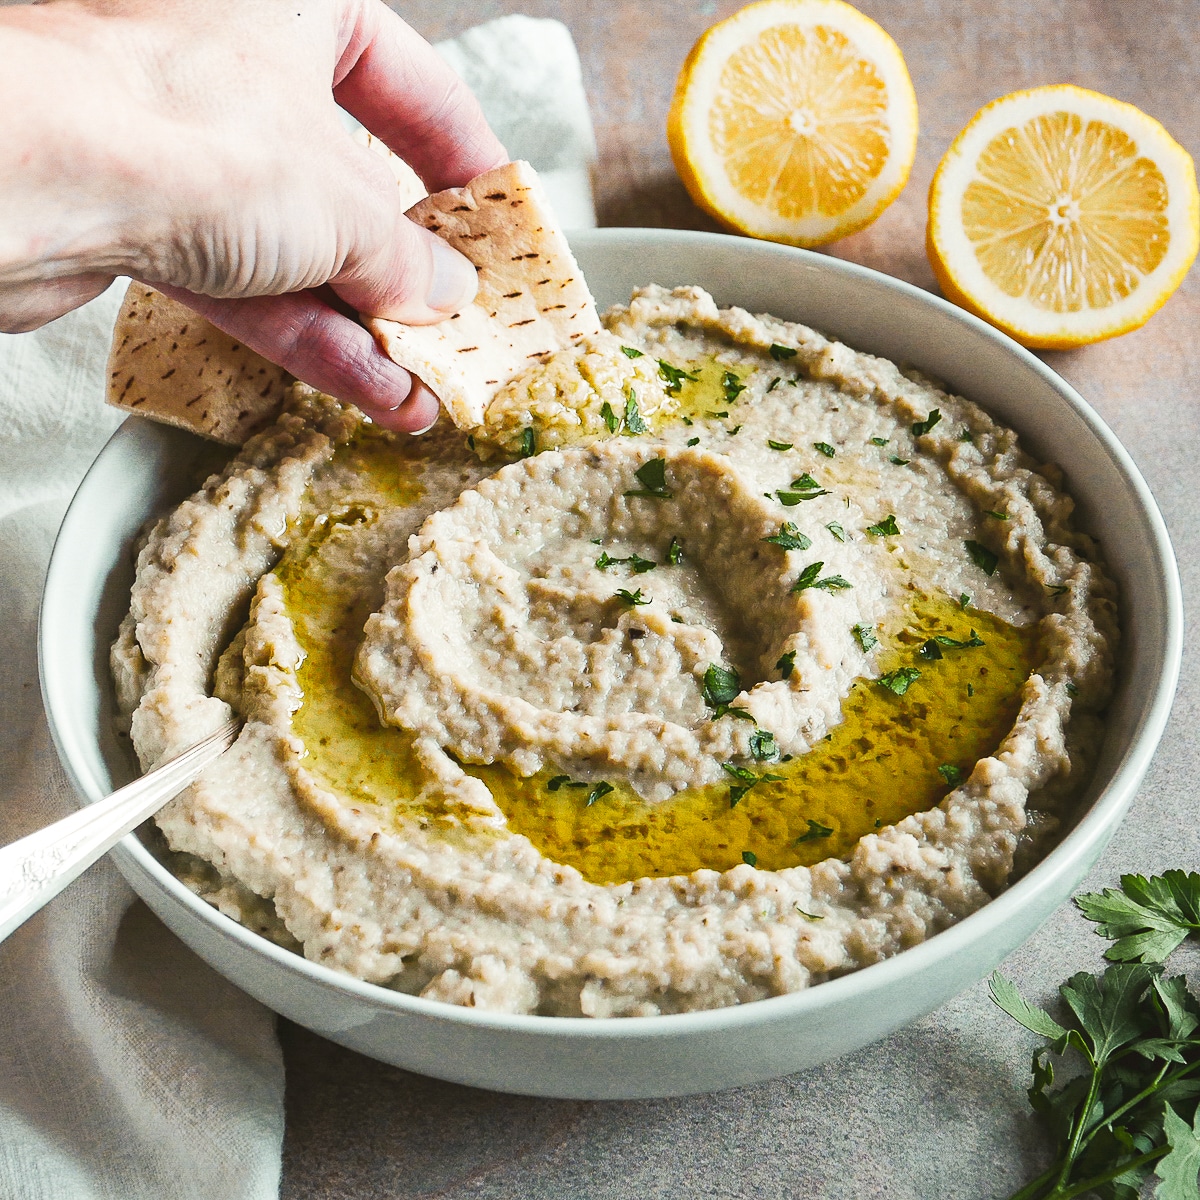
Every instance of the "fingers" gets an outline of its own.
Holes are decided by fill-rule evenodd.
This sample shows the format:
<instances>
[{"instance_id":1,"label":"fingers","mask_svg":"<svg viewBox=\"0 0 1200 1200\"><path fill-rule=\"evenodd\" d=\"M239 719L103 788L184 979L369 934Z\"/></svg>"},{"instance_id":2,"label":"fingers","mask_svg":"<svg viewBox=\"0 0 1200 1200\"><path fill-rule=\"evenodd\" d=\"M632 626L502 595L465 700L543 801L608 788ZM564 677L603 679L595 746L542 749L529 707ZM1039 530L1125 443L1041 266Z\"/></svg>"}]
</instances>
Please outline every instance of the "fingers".
<instances>
[{"instance_id":1,"label":"fingers","mask_svg":"<svg viewBox=\"0 0 1200 1200\"><path fill-rule=\"evenodd\" d=\"M158 283L153 285L306 383L357 407L384 429L421 433L437 420L438 402L431 392L383 354L369 332L307 291L237 300L216 299Z\"/></svg>"},{"instance_id":2,"label":"fingers","mask_svg":"<svg viewBox=\"0 0 1200 1200\"><path fill-rule=\"evenodd\" d=\"M357 311L413 325L434 324L463 309L475 296L478 286L477 272L469 260L443 240L396 212L393 235L366 253L354 257L349 265L330 281L340 298Z\"/></svg>"},{"instance_id":3,"label":"fingers","mask_svg":"<svg viewBox=\"0 0 1200 1200\"><path fill-rule=\"evenodd\" d=\"M337 68L334 94L338 102L385 142L417 171L431 191L461 186L479 174L508 160L506 151L490 129L477 101L465 84L428 43L381 2L367 0L358 8L358 18Z\"/></svg>"},{"instance_id":4,"label":"fingers","mask_svg":"<svg viewBox=\"0 0 1200 1200\"><path fill-rule=\"evenodd\" d=\"M38 282L0 289L0 333L12 334L26 332L36 329L81 306L105 291L113 281L113 275L88 274Z\"/></svg>"}]
</instances>

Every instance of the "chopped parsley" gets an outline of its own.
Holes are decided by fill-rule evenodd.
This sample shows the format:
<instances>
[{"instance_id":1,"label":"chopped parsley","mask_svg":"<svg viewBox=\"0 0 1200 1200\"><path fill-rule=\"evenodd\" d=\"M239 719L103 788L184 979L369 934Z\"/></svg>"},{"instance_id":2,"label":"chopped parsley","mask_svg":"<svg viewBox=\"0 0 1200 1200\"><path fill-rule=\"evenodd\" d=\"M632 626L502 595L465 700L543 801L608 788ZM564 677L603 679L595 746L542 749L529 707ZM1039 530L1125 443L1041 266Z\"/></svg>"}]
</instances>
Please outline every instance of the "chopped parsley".
<instances>
[{"instance_id":1,"label":"chopped parsley","mask_svg":"<svg viewBox=\"0 0 1200 1200\"><path fill-rule=\"evenodd\" d=\"M997 555L991 550L977 542L967 539L964 544L973 562L989 576L993 575L997 568L999 560Z\"/></svg>"},{"instance_id":2,"label":"chopped parsley","mask_svg":"<svg viewBox=\"0 0 1200 1200\"><path fill-rule=\"evenodd\" d=\"M1048 585L1046 589L1049 596L1056 597L1066 594L1069 590L1068 585L1056 585L1050 586Z\"/></svg>"},{"instance_id":3,"label":"chopped parsley","mask_svg":"<svg viewBox=\"0 0 1200 1200\"><path fill-rule=\"evenodd\" d=\"M768 394L773 391L778 386L781 381L781 377L774 377L771 381L766 390L767 395Z\"/></svg>"},{"instance_id":4,"label":"chopped parsley","mask_svg":"<svg viewBox=\"0 0 1200 1200\"><path fill-rule=\"evenodd\" d=\"M685 381L696 382L699 376L695 373L680 369L665 360L659 359L658 363L660 376L665 382L665 393L670 396L678 396Z\"/></svg>"},{"instance_id":5,"label":"chopped parsley","mask_svg":"<svg viewBox=\"0 0 1200 1200\"><path fill-rule=\"evenodd\" d=\"M819 490L819 485L813 476L809 473L805 472L791 482L790 487L797 490L804 491L814 491Z\"/></svg>"},{"instance_id":6,"label":"chopped parsley","mask_svg":"<svg viewBox=\"0 0 1200 1200\"><path fill-rule=\"evenodd\" d=\"M971 629L969 638L965 640L956 639L945 635L936 635L933 640L940 646L952 648L962 648L977 647L985 645L984 641L980 638L975 630Z\"/></svg>"},{"instance_id":7,"label":"chopped parsley","mask_svg":"<svg viewBox=\"0 0 1200 1200\"><path fill-rule=\"evenodd\" d=\"M920 678L921 673L918 669L910 667L903 667L882 676L877 681L882 687L898 696L904 695L915 681Z\"/></svg>"},{"instance_id":8,"label":"chopped parsley","mask_svg":"<svg viewBox=\"0 0 1200 1200\"><path fill-rule=\"evenodd\" d=\"M963 772L958 766L951 764L941 764L937 769L939 773L948 785L953 788L958 786L962 782Z\"/></svg>"},{"instance_id":9,"label":"chopped parsley","mask_svg":"<svg viewBox=\"0 0 1200 1200\"><path fill-rule=\"evenodd\" d=\"M602 405L600 414L610 433L615 433L621 424L621 419L612 408L610 402L606 401Z\"/></svg>"},{"instance_id":10,"label":"chopped parsley","mask_svg":"<svg viewBox=\"0 0 1200 1200\"><path fill-rule=\"evenodd\" d=\"M730 762L726 762L722 764L722 769L741 782L752 785L758 781L758 777L748 768L740 766Z\"/></svg>"},{"instance_id":11,"label":"chopped parsley","mask_svg":"<svg viewBox=\"0 0 1200 1200\"><path fill-rule=\"evenodd\" d=\"M615 596L630 607L646 605L650 603L650 598L643 595L642 590L639 588L632 592L625 589L618 589Z\"/></svg>"},{"instance_id":12,"label":"chopped parsley","mask_svg":"<svg viewBox=\"0 0 1200 1200\"><path fill-rule=\"evenodd\" d=\"M740 424L730 428L726 431L730 436L737 435L740 431L743 426Z\"/></svg>"},{"instance_id":13,"label":"chopped parsley","mask_svg":"<svg viewBox=\"0 0 1200 1200\"><path fill-rule=\"evenodd\" d=\"M693 437L688 439L686 443L687 447L693 447L699 444L700 440L699 437Z\"/></svg>"},{"instance_id":14,"label":"chopped parsley","mask_svg":"<svg viewBox=\"0 0 1200 1200\"><path fill-rule=\"evenodd\" d=\"M672 537L667 553L666 560L666 565L678 565L682 562L683 556L683 550L682 545L678 537Z\"/></svg>"},{"instance_id":15,"label":"chopped parsley","mask_svg":"<svg viewBox=\"0 0 1200 1200\"><path fill-rule=\"evenodd\" d=\"M960 609L964 610L971 604L971 596L967 593L960 593L959 600Z\"/></svg>"},{"instance_id":16,"label":"chopped parsley","mask_svg":"<svg viewBox=\"0 0 1200 1200\"><path fill-rule=\"evenodd\" d=\"M820 573L824 566L824 561L819 561L809 565L803 570L791 589L792 593L798 593L813 588L831 591L849 589L854 586L840 575L834 575L820 578Z\"/></svg>"},{"instance_id":17,"label":"chopped parsley","mask_svg":"<svg viewBox=\"0 0 1200 1200\"><path fill-rule=\"evenodd\" d=\"M797 550L802 551L808 549L811 545L811 539L804 535L793 522L783 522L778 533L764 537L762 541L779 546L787 551Z\"/></svg>"},{"instance_id":18,"label":"chopped parsley","mask_svg":"<svg viewBox=\"0 0 1200 1200\"><path fill-rule=\"evenodd\" d=\"M757 729L750 735L749 744L750 752L755 759L761 761L772 760L776 758L779 752L774 733L768 730Z\"/></svg>"},{"instance_id":19,"label":"chopped parsley","mask_svg":"<svg viewBox=\"0 0 1200 1200\"><path fill-rule=\"evenodd\" d=\"M935 639L929 639L920 646L918 653L920 657L927 661L939 660L943 658L943 652Z\"/></svg>"},{"instance_id":20,"label":"chopped parsley","mask_svg":"<svg viewBox=\"0 0 1200 1200\"><path fill-rule=\"evenodd\" d=\"M571 782L569 775L556 775L549 780L547 784L547 789L552 792L559 790L563 786Z\"/></svg>"},{"instance_id":21,"label":"chopped parsley","mask_svg":"<svg viewBox=\"0 0 1200 1200\"><path fill-rule=\"evenodd\" d=\"M837 541L844 543L846 540L846 535L843 527L838 522L828 522L825 527Z\"/></svg>"},{"instance_id":22,"label":"chopped parsley","mask_svg":"<svg viewBox=\"0 0 1200 1200\"><path fill-rule=\"evenodd\" d=\"M812 921L817 921L825 919L820 915L810 913L800 908L799 904L794 904L793 906L796 912L806 919Z\"/></svg>"},{"instance_id":23,"label":"chopped parsley","mask_svg":"<svg viewBox=\"0 0 1200 1200\"><path fill-rule=\"evenodd\" d=\"M959 435L959 441L968 443L974 445L974 436L971 430L967 427L963 426Z\"/></svg>"},{"instance_id":24,"label":"chopped parsley","mask_svg":"<svg viewBox=\"0 0 1200 1200\"><path fill-rule=\"evenodd\" d=\"M648 432L648 427L640 413L634 391L631 386L626 392L626 403L624 413L624 420L626 431L634 435Z\"/></svg>"},{"instance_id":25,"label":"chopped parsley","mask_svg":"<svg viewBox=\"0 0 1200 1200\"><path fill-rule=\"evenodd\" d=\"M1009 514L997 511L998 510L987 510L985 514L999 520L1006 521L1009 519Z\"/></svg>"},{"instance_id":26,"label":"chopped parsley","mask_svg":"<svg viewBox=\"0 0 1200 1200\"><path fill-rule=\"evenodd\" d=\"M614 786L605 781L598 781L591 789L588 794L586 801L586 806L590 807L600 799L614 791Z\"/></svg>"},{"instance_id":27,"label":"chopped parsley","mask_svg":"<svg viewBox=\"0 0 1200 1200\"><path fill-rule=\"evenodd\" d=\"M793 443L777 441L768 438L767 443L770 448L777 451L787 451L793 448Z\"/></svg>"},{"instance_id":28,"label":"chopped parsley","mask_svg":"<svg viewBox=\"0 0 1200 1200\"><path fill-rule=\"evenodd\" d=\"M727 410L711 410L705 415L711 419L723 419L728 418L730 414Z\"/></svg>"},{"instance_id":29,"label":"chopped parsley","mask_svg":"<svg viewBox=\"0 0 1200 1200\"><path fill-rule=\"evenodd\" d=\"M891 455L888 462L898 466L908 465L910 460L901 458L895 455Z\"/></svg>"},{"instance_id":30,"label":"chopped parsley","mask_svg":"<svg viewBox=\"0 0 1200 1200\"><path fill-rule=\"evenodd\" d=\"M785 653L780 657L774 667L781 673L781 678L785 680L790 678L794 671L795 663L796 651L792 650Z\"/></svg>"},{"instance_id":31,"label":"chopped parsley","mask_svg":"<svg viewBox=\"0 0 1200 1200\"><path fill-rule=\"evenodd\" d=\"M724 710L740 694L741 688L740 676L736 669L729 668L710 662L705 672L702 693L703 701L711 708Z\"/></svg>"},{"instance_id":32,"label":"chopped parsley","mask_svg":"<svg viewBox=\"0 0 1200 1200\"><path fill-rule=\"evenodd\" d=\"M894 514L889 514L887 517L875 524L868 527L867 532L872 535L877 536L895 536L900 534Z\"/></svg>"},{"instance_id":33,"label":"chopped parsley","mask_svg":"<svg viewBox=\"0 0 1200 1200\"><path fill-rule=\"evenodd\" d=\"M974 697L975 693L974 688L972 684L968 683L967 686L967 694L968 698Z\"/></svg>"},{"instance_id":34,"label":"chopped parsley","mask_svg":"<svg viewBox=\"0 0 1200 1200\"><path fill-rule=\"evenodd\" d=\"M795 844L800 844L829 837L834 833L832 828L812 819L806 819L807 831L795 839Z\"/></svg>"},{"instance_id":35,"label":"chopped parsley","mask_svg":"<svg viewBox=\"0 0 1200 1200\"><path fill-rule=\"evenodd\" d=\"M1068 695L1073 698L1078 695L1078 687L1073 681L1067 681L1064 686Z\"/></svg>"},{"instance_id":36,"label":"chopped parsley","mask_svg":"<svg viewBox=\"0 0 1200 1200\"><path fill-rule=\"evenodd\" d=\"M787 347L777 344L771 344L769 348L769 353L772 359L776 361L782 361L794 358L798 352L796 348Z\"/></svg>"},{"instance_id":37,"label":"chopped parsley","mask_svg":"<svg viewBox=\"0 0 1200 1200\"><path fill-rule=\"evenodd\" d=\"M639 468L634 475L643 486L641 490L626 491L625 496L647 496L659 498L671 498L672 494L666 487L665 476L666 463L664 458L657 458L649 461Z\"/></svg>"},{"instance_id":38,"label":"chopped parsley","mask_svg":"<svg viewBox=\"0 0 1200 1200\"><path fill-rule=\"evenodd\" d=\"M742 862L756 869L757 866L757 858L755 854L748 850L743 850L741 854Z\"/></svg>"},{"instance_id":39,"label":"chopped parsley","mask_svg":"<svg viewBox=\"0 0 1200 1200\"><path fill-rule=\"evenodd\" d=\"M616 565L630 565L635 574L640 574L656 568L658 564L652 560L640 557L636 552L625 558L618 558L610 556L605 550L595 562L597 568L603 570Z\"/></svg>"},{"instance_id":40,"label":"chopped parsley","mask_svg":"<svg viewBox=\"0 0 1200 1200\"><path fill-rule=\"evenodd\" d=\"M518 457L522 459L530 457L536 454L536 438L534 429L531 427L526 427L521 433L517 451Z\"/></svg>"},{"instance_id":41,"label":"chopped parsley","mask_svg":"<svg viewBox=\"0 0 1200 1200\"><path fill-rule=\"evenodd\" d=\"M821 488L812 475L806 472L792 481L788 489L776 491L776 495L781 503L786 506L794 506L804 501L814 499L821 496L829 494L827 490Z\"/></svg>"},{"instance_id":42,"label":"chopped parsley","mask_svg":"<svg viewBox=\"0 0 1200 1200\"><path fill-rule=\"evenodd\" d=\"M852 630L862 650L868 652L878 645L878 639L872 626L866 623L861 623L854 625Z\"/></svg>"},{"instance_id":43,"label":"chopped parsley","mask_svg":"<svg viewBox=\"0 0 1200 1200\"><path fill-rule=\"evenodd\" d=\"M722 375L721 385L726 403L735 403L743 390L747 387L733 371L727 370Z\"/></svg>"},{"instance_id":44,"label":"chopped parsley","mask_svg":"<svg viewBox=\"0 0 1200 1200\"><path fill-rule=\"evenodd\" d=\"M941 414L939 410L934 408L923 421L914 422L911 426L911 431L914 437L921 436L930 432L941 420Z\"/></svg>"},{"instance_id":45,"label":"chopped parsley","mask_svg":"<svg viewBox=\"0 0 1200 1200\"><path fill-rule=\"evenodd\" d=\"M627 357L631 359L639 358L643 356L643 352L633 347L621 345L621 352Z\"/></svg>"},{"instance_id":46,"label":"chopped parsley","mask_svg":"<svg viewBox=\"0 0 1200 1200\"><path fill-rule=\"evenodd\" d=\"M730 808L735 807L748 791L761 782L779 781L784 777L768 772L760 776L749 769L730 762L722 763L722 768L738 782L730 787Z\"/></svg>"},{"instance_id":47,"label":"chopped parsley","mask_svg":"<svg viewBox=\"0 0 1200 1200\"><path fill-rule=\"evenodd\" d=\"M870 440L872 444L881 447L887 445L890 439L881 437L872 437Z\"/></svg>"},{"instance_id":48,"label":"chopped parsley","mask_svg":"<svg viewBox=\"0 0 1200 1200\"><path fill-rule=\"evenodd\" d=\"M815 442L812 447L823 455L829 458L833 458L836 454L836 448L826 442Z\"/></svg>"}]
</instances>

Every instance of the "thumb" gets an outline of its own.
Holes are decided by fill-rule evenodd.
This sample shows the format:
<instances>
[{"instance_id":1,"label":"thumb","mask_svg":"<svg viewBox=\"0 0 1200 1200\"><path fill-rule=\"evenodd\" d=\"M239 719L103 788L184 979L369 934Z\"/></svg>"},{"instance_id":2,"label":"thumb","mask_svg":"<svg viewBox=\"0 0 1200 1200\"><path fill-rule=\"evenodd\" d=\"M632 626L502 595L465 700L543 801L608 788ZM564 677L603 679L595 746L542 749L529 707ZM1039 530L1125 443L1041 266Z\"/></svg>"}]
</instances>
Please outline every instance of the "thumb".
<instances>
[{"instance_id":1,"label":"thumb","mask_svg":"<svg viewBox=\"0 0 1200 1200\"><path fill-rule=\"evenodd\" d=\"M478 276L472 262L442 239L398 212L389 237L373 251L355 260L329 281L340 298L361 313L413 325L432 324L446 319L469 304L478 290Z\"/></svg>"}]
</instances>

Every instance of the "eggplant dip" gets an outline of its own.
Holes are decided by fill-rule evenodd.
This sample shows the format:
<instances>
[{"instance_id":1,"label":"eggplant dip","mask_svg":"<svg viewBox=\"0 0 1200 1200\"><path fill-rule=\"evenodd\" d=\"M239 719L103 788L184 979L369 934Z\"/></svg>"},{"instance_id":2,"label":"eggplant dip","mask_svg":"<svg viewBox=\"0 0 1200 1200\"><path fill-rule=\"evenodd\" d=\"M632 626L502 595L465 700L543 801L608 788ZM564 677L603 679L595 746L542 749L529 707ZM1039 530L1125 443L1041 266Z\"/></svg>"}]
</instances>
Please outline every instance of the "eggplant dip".
<instances>
[{"instance_id":1,"label":"eggplant dip","mask_svg":"<svg viewBox=\"0 0 1200 1200\"><path fill-rule=\"evenodd\" d=\"M146 769L238 713L246 720L237 745L157 817L179 875L220 910L315 961L364 980L458 1005L548 1015L648 1015L731 1005L803 989L913 946L983 906L1045 850L1087 776L1101 739L1117 639L1115 592L1054 468L1033 462L1010 432L969 401L801 326L716 305L700 288L648 289L499 387L473 430L443 424L421 438L383 433L337 402L296 384L283 414L147 535L113 660L121 708Z\"/></svg>"}]
</instances>

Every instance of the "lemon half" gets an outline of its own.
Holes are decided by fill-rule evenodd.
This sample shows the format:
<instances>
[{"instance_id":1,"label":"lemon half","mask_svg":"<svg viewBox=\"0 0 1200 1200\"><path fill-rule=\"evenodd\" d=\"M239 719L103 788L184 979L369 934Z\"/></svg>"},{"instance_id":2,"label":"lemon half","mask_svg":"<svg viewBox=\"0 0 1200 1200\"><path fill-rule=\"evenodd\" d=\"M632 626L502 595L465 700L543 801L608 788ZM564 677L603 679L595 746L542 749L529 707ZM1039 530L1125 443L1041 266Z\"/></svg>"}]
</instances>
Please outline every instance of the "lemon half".
<instances>
[{"instance_id":1,"label":"lemon half","mask_svg":"<svg viewBox=\"0 0 1200 1200\"><path fill-rule=\"evenodd\" d=\"M917 101L901 52L883 28L841 0L760 0L709 29L694 46L681 71L668 118L668 140L675 166L694 202L726 226L757 237L804 246L818 245L846 235L872 222L902 190L914 159L917 133Z\"/></svg>"},{"instance_id":2,"label":"lemon half","mask_svg":"<svg viewBox=\"0 0 1200 1200\"><path fill-rule=\"evenodd\" d=\"M1136 107L1079 87L1062 84L1012 93L984 107L960 133L939 165L930 189L927 251L944 295L1033 348L1067 348L1112 337L1142 325L1180 285L1200 245L1200 200L1192 160L1159 123Z\"/></svg>"}]
</instances>

